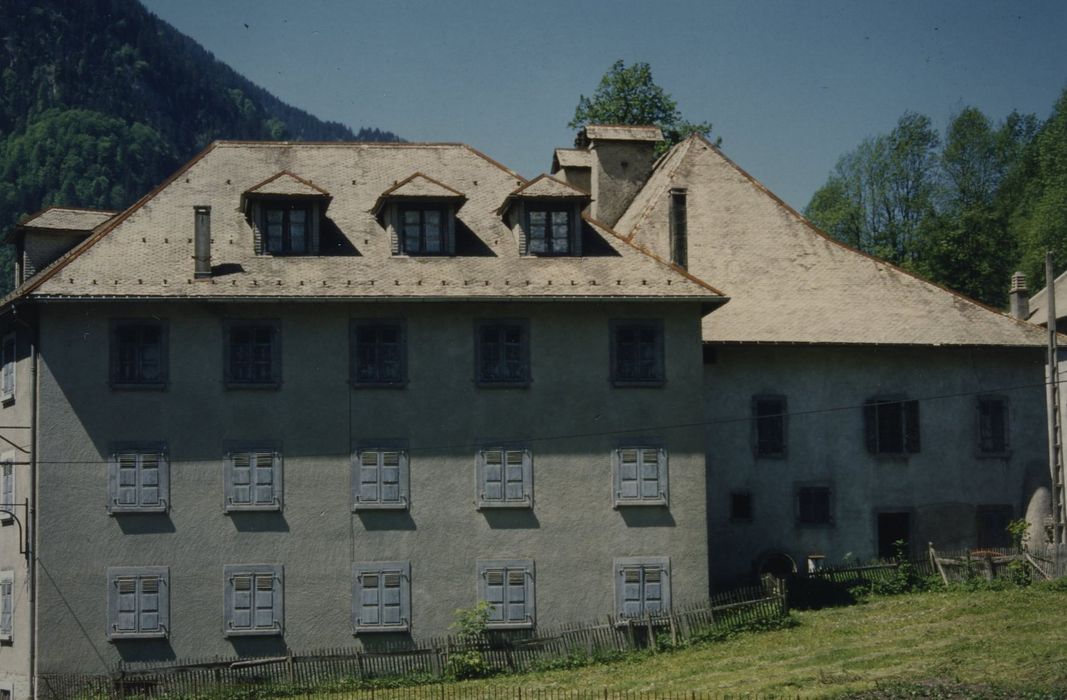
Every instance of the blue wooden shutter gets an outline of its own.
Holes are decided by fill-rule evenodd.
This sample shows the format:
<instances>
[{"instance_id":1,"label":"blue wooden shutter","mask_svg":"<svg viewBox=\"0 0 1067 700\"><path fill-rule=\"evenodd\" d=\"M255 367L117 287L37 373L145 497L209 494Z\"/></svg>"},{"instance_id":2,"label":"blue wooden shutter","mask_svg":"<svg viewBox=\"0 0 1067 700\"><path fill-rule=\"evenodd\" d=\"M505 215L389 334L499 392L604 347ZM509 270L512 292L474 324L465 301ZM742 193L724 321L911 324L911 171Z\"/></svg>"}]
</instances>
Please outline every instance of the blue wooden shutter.
<instances>
[{"instance_id":1,"label":"blue wooden shutter","mask_svg":"<svg viewBox=\"0 0 1067 700\"><path fill-rule=\"evenodd\" d=\"M654 500L661 498L660 477L660 450L653 448L644 448L640 451L640 499L645 500Z\"/></svg>"},{"instance_id":2,"label":"blue wooden shutter","mask_svg":"<svg viewBox=\"0 0 1067 700\"><path fill-rule=\"evenodd\" d=\"M403 583L402 573L396 570L383 570L381 577L381 596L382 624L386 626L400 626L403 617L401 588Z\"/></svg>"},{"instance_id":3,"label":"blue wooden shutter","mask_svg":"<svg viewBox=\"0 0 1067 700\"><path fill-rule=\"evenodd\" d=\"M253 606L253 626L257 629L271 629L275 627L276 616L275 612L276 584L275 576L271 573L262 573L254 575Z\"/></svg>"},{"instance_id":4,"label":"blue wooden shutter","mask_svg":"<svg viewBox=\"0 0 1067 700\"><path fill-rule=\"evenodd\" d=\"M655 565L642 567L642 593L644 614L658 614L664 611L663 589L664 573L660 567Z\"/></svg>"},{"instance_id":5,"label":"blue wooden shutter","mask_svg":"<svg viewBox=\"0 0 1067 700\"><path fill-rule=\"evenodd\" d=\"M114 582L117 603L115 619L113 621L113 630L119 634L133 634L137 632L137 614L138 582L135 576L117 578Z\"/></svg>"},{"instance_id":6,"label":"blue wooden shutter","mask_svg":"<svg viewBox=\"0 0 1067 700\"><path fill-rule=\"evenodd\" d=\"M160 601L161 597L161 582L160 577L153 575L138 577L138 631L142 633L160 632L162 628L161 609Z\"/></svg>"},{"instance_id":7,"label":"blue wooden shutter","mask_svg":"<svg viewBox=\"0 0 1067 700\"><path fill-rule=\"evenodd\" d=\"M526 450L507 450L505 458L504 501L524 501L526 496L524 489L528 460L528 456Z\"/></svg>"},{"instance_id":8,"label":"blue wooden shutter","mask_svg":"<svg viewBox=\"0 0 1067 700\"><path fill-rule=\"evenodd\" d=\"M230 479L227 485L229 493L227 497L230 504L238 506L251 504L252 500L252 455L247 452L230 453L229 459L230 469Z\"/></svg>"},{"instance_id":9,"label":"blue wooden shutter","mask_svg":"<svg viewBox=\"0 0 1067 700\"><path fill-rule=\"evenodd\" d=\"M527 621L527 575L525 569L519 568L507 568L506 573L506 614L508 623L521 623Z\"/></svg>"},{"instance_id":10,"label":"blue wooden shutter","mask_svg":"<svg viewBox=\"0 0 1067 700\"><path fill-rule=\"evenodd\" d=\"M277 504L276 491L276 472L279 466L278 454L271 452L256 452L252 454L253 464L253 497L255 505L273 505Z\"/></svg>"},{"instance_id":11,"label":"blue wooden shutter","mask_svg":"<svg viewBox=\"0 0 1067 700\"><path fill-rule=\"evenodd\" d=\"M362 573L359 577L359 612L358 625L369 626L377 626L381 624L380 606L381 596L381 574L377 571Z\"/></svg>"},{"instance_id":12,"label":"blue wooden shutter","mask_svg":"<svg viewBox=\"0 0 1067 700\"><path fill-rule=\"evenodd\" d=\"M618 475L617 498L621 500L629 500L638 499L640 492L639 467L640 451L634 448L624 448L617 451L617 471Z\"/></svg>"},{"instance_id":13,"label":"blue wooden shutter","mask_svg":"<svg viewBox=\"0 0 1067 700\"><path fill-rule=\"evenodd\" d=\"M357 632L394 631L408 629L410 625L410 562L373 562L353 564L353 624Z\"/></svg>"},{"instance_id":14,"label":"blue wooden shutter","mask_svg":"<svg viewBox=\"0 0 1067 700\"><path fill-rule=\"evenodd\" d=\"M498 449L482 450L482 500L488 502L498 502L504 500L504 455L502 450Z\"/></svg>"},{"instance_id":15,"label":"blue wooden shutter","mask_svg":"<svg viewBox=\"0 0 1067 700\"><path fill-rule=\"evenodd\" d=\"M367 450L359 454L359 472L358 501L362 503L377 503L381 502L380 481L380 469L381 453L377 451Z\"/></svg>"},{"instance_id":16,"label":"blue wooden shutter","mask_svg":"<svg viewBox=\"0 0 1067 700\"><path fill-rule=\"evenodd\" d=\"M505 596L505 587L506 571L502 568L494 568L483 571L485 591L484 599L490 605L489 618L490 623L498 623L506 621L504 608Z\"/></svg>"},{"instance_id":17,"label":"blue wooden shutter","mask_svg":"<svg viewBox=\"0 0 1067 700\"><path fill-rule=\"evenodd\" d=\"M138 505L150 508L160 506L162 502L161 483L161 469L162 455L158 453L145 452L137 455L138 489L139 494Z\"/></svg>"},{"instance_id":18,"label":"blue wooden shutter","mask_svg":"<svg viewBox=\"0 0 1067 700\"><path fill-rule=\"evenodd\" d=\"M138 506L138 455L134 453L120 453L113 458L112 468L113 476L113 484L111 489L113 505L120 508L132 508Z\"/></svg>"},{"instance_id":19,"label":"blue wooden shutter","mask_svg":"<svg viewBox=\"0 0 1067 700\"><path fill-rule=\"evenodd\" d=\"M401 485L401 465L402 457L401 452L394 450L380 452L380 498L382 503L389 503L396 504L402 502Z\"/></svg>"},{"instance_id":20,"label":"blue wooden shutter","mask_svg":"<svg viewBox=\"0 0 1067 700\"><path fill-rule=\"evenodd\" d=\"M246 574L231 576L232 597L231 595L230 628L237 630L251 630L253 625L253 576Z\"/></svg>"}]
</instances>

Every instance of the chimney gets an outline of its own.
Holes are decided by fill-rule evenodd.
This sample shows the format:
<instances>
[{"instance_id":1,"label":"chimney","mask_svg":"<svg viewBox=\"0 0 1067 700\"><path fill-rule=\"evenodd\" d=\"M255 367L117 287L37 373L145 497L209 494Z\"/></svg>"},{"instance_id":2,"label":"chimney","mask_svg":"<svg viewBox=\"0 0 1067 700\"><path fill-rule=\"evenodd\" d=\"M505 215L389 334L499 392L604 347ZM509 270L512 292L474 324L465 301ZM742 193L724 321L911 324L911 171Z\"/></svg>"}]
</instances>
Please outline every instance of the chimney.
<instances>
[{"instance_id":1,"label":"chimney","mask_svg":"<svg viewBox=\"0 0 1067 700\"><path fill-rule=\"evenodd\" d=\"M657 126L587 125L579 134L576 140L576 147L587 148L590 153L592 206L591 216L610 227L616 224L651 174L655 158L656 144L664 140L661 131Z\"/></svg>"},{"instance_id":2,"label":"chimney","mask_svg":"<svg viewBox=\"0 0 1067 700\"><path fill-rule=\"evenodd\" d=\"M194 276L196 280L211 277L211 230L210 226L211 206L195 206L195 225L194 248L195 269Z\"/></svg>"},{"instance_id":3,"label":"chimney","mask_svg":"<svg viewBox=\"0 0 1067 700\"><path fill-rule=\"evenodd\" d=\"M1010 293L1010 315L1015 318L1024 320L1029 317L1029 301L1026 277L1023 273L1017 271L1012 275ZM1047 293L1051 295L1055 293L1054 285L1049 285Z\"/></svg>"},{"instance_id":4,"label":"chimney","mask_svg":"<svg viewBox=\"0 0 1067 700\"><path fill-rule=\"evenodd\" d=\"M673 263L684 269L687 268L687 250L688 246L687 233L687 188L670 188L670 258Z\"/></svg>"}]
</instances>

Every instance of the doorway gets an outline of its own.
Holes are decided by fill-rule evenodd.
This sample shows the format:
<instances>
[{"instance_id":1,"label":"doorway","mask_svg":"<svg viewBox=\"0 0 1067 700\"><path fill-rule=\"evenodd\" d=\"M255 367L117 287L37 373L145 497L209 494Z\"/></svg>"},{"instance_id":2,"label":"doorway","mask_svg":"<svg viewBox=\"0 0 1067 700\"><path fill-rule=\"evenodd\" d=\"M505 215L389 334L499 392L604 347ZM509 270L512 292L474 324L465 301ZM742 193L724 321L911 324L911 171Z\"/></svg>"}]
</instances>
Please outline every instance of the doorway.
<instances>
[{"instance_id":1,"label":"doorway","mask_svg":"<svg viewBox=\"0 0 1067 700\"><path fill-rule=\"evenodd\" d=\"M910 523L911 517L909 512L883 512L877 514L877 534L878 556L881 560L894 558L897 554L895 542L903 541L905 557L910 555L911 528Z\"/></svg>"}]
</instances>

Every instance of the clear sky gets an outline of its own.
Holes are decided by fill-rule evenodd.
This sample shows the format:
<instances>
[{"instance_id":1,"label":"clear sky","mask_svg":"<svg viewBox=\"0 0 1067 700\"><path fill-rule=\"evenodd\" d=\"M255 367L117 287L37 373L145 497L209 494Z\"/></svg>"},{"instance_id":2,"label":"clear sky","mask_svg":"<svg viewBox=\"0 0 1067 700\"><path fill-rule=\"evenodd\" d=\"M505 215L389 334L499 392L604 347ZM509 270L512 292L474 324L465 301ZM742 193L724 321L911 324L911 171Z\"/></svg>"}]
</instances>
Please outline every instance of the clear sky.
<instances>
[{"instance_id":1,"label":"clear sky","mask_svg":"<svg viewBox=\"0 0 1067 700\"><path fill-rule=\"evenodd\" d=\"M796 208L803 208L839 157L867 136L888 131L904 111L924 112L942 130L952 114L972 104L999 121L1013 109L1046 117L1067 83L1067 0L1017 2L982 0L862 2L838 0L753 1L520 0L414 0L363 2L333 0L143 0L148 8L244 75L287 102L328 120L391 130L409 141L463 141L529 177L549 169L553 147L572 145L573 134L567 127L580 94L590 95L614 60L650 62L655 81L675 98L686 119L711 121L725 153Z\"/></svg>"}]
</instances>

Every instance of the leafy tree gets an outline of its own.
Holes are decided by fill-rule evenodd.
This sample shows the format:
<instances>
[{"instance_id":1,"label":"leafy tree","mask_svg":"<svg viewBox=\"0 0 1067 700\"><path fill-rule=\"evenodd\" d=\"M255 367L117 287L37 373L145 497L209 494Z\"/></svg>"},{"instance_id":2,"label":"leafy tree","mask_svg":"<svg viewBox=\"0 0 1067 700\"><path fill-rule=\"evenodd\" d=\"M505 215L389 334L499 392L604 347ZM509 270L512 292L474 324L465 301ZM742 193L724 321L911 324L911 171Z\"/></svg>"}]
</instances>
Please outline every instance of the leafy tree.
<instances>
[{"instance_id":1,"label":"leafy tree","mask_svg":"<svg viewBox=\"0 0 1067 700\"><path fill-rule=\"evenodd\" d=\"M709 122L690 122L683 119L674 99L653 81L651 69L648 63L638 62L627 67L622 60L618 60L601 79L599 85L591 98L581 94L573 119L568 124L569 128L578 129L590 124L657 125L665 136L663 150L695 133L708 137L713 127ZM716 144L721 143L721 139L717 139Z\"/></svg>"}]
</instances>

